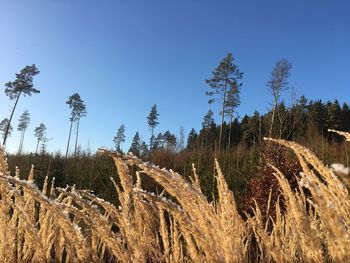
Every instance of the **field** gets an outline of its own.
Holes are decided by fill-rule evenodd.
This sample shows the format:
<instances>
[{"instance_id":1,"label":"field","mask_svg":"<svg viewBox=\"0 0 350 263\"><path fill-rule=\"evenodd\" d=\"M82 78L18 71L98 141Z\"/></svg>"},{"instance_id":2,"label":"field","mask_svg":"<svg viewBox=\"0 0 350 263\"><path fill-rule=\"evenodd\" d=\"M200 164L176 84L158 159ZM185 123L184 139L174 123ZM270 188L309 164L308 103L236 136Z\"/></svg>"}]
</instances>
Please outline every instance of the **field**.
<instances>
[{"instance_id":1,"label":"field","mask_svg":"<svg viewBox=\"0 0 350 263\"><path fill-rule=\"evenodd\" d=\"M270 164L279 185L280 194L276 201L271 197L266 201L268 209L260 209L256 204L252 214L239 214L233 193L229 189L219 163L215 161L218 198L210 203L200 189L200 176L193 165L193 173L190 182L174 171L160 168L130 155L123 155L101 150L101 154L109 155L114 160L120 180L120 185L112 179L120 203L117 207L86 190L78 190L74 187L58 188L46 178L42 190L36 187L32 170L27 180L20 180L19 170L14 178L9 175L4 153L0 150L0 258L5 262L346 262L350 260L350 206L348 169L339 164L327 167L308 149L296 143L284 140L266 139L268 144L276 144L293 151L303 170L297 178L297 186L294 190L277 166ZM164 190L160 193L151 193L143 190L142 181L145 176L150 177ZM341 133L349 142L350 134ZM131 172L130 166L136 171L134 176Z\"/></svg>"},{"instance_id":2,"label":"field","mask_svg":"<svg viewBox=\"0 0 350 263\"><path fill-rule=\"evenodd\" d=\"M0 48L0 263L289 263L350 263L350 78L346 78L350 67L350 1L95 1L91 0L63 1L0 1L0 30L2 39Z\"/></svg>"}]
</instances>

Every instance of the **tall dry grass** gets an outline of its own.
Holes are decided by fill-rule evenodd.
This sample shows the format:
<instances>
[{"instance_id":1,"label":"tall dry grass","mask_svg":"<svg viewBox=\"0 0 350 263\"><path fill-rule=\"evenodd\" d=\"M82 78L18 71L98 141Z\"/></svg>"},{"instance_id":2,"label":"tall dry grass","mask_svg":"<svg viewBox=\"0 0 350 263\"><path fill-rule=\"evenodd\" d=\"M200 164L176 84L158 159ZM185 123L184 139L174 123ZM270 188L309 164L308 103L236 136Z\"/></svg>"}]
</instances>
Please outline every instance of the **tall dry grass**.
<instances>
[{"instance_id":1,"label":"tall dry grass","mask_svg":"<svg viewBox=\"0 0 350 263\"><path fill-rule=\"evenodd\" d=\"M34 185L34 174L32 170L27 180L19 180L19 170L15 177L10 177L3 151L0 149L0 256L1 262L332 262L350 262L350 200L348 190L348 170L340 165L326 166L309 150L295 143L282 140L266 139L292 149L299 161L304 172L297 178L298 188L293 190L278 167L272 166L280 186L280 197L273 206L269 198L268 207L276 207L276 215L274 219L256 206L253 215L246 215L245 220L238 212L234 197L228 187L223 174L217 161L215 161L218 198L213 202L208 202L200 188L200 177L193 166L193 175L190 183L174 171L162 169L129 155L123 156L113 153L103 152L111 155L116 165L121 182L118 186L112 178L121 206L117 207L87 191L78 190L73 187L55 188L54 183L46 179L42 190ZM162 193L150 193L142 190L142 180L143 176L148 176L165 189ZM129 166L137 167L136 178L131 175Z\"/></svg>"}]
</instances>

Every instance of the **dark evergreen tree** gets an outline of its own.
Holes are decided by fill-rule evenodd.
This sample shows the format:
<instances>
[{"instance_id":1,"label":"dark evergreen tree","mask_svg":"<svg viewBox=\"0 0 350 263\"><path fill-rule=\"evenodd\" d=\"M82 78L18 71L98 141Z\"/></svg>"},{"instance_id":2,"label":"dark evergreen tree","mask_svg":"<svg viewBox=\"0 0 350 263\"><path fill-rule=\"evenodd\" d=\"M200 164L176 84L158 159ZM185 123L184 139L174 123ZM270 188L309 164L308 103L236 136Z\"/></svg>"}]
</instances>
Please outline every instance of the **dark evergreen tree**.
<instances>
[{"instance_id":1,"label":"dark evergreen tree","mask_svg":"<svg viewBox=\"0 0 350 263\"><path fill-rule=\"evenodd\" d=\"M342 106L341 112L342 126L343 126L342 130L346 131L350 131L350 109L348 105L344 102Z\"/></svg>"},{"instance_id":2,"label":"dark evergreen tree","mask_svg":"<svg viewBox=\"0 0 350 263\"><path fill-rule=\"evenodd\" d=\"M229 141L231 142L230 147L233 146L237 145L241 140L241 126L239 121L238 118L235 118L232 123L230 131L231 140Z\"/></svg>"},{"instance_id":3,"label":"dark evergreen tree","mask_svg":"<svg viewBox=\"0 0 350 263\"><path fill-rule=\"evenodd\" d=\"M310 101L310 102L307 108L308 108L308 113L310 122L317 127L317 128L321 135L325 133L325 128L327 112L325 105L323 104L321 100L314 101L316 102Z\"/></svg>"},{"instance_id":4,"label":"dark evergreen tree","mask_svg":"<svg viewBox=\"0 0 350 263\"><path fill-rule=\"evenodd\" d=\"M298 103L296 103L300 106L301 106L303 112L306 112L307 110L307 102L308 102L307 98L303 95L298 99Z\"/></svg>"},{"instance_id":5,"label":"dark evergreen tree","mask_svg":"<svg viewBox=\"0 0 350 263\"><path fill-rule=\"evenodd\" d=\"M327 128L329 128L337 130L341 130L342 128L342 119L341 108L338 101L336 100L335 99L334 103L330 102L327 103L327 121L326 119Z\"/></svg>"},{"instance_id":6,"label":"dark evergreen tree","mask_svg":"<svg viewBox=\"0 0 350 263\"><path fill-rule=\"evenodd\" d=\"M140 150L140 156L143 160L144 159L148 158L149 152L149 150L147 145L144 141L141 143Z\"/></svg>"},{"instance_id":7,"label":"dark evergreen tree","mask_svg":"<svg viewBox=\"0 0 350 263\"><path fill-rule=\"evenodd\" d=\"M232 125L232 123L233 117L237 107L240 105L240 88L242 84L243 83L236 83L236 85L232 85L228 91L227 95L226 106L226 111L225 113L229 119L229 125L227 149L228 150L231 145Z\"/></svg>"},{"instance_id":8,"label":"dark evergreen tree","mask_svg":"<svg viewBox=\"0 0 350 263\"><path fill-rule=\"evenodd\" d=\"M150 146L150 150L152 151L154 142L154 131L155 127L159 124L158 119L159 113L158 115L157 108L156 104L155 103L152 107L150 112L147 118L148 120L148 124L151 130Z\"/></svg>"},{"instance_id":9,"label":"dark evergreen tree","mask_svg":"<svg viewBox=\"0 0 350 263\"><path fill-rule=\"evenodd\" d=\"M141 144L141 140L138 132L137 131L132 141L131 148L130 146L129 152L130 152L134 155L138 157L140 157Z\"/></svg>"},{"instance_id":10,"label":"dark evergreen tree","mask_svg":"<svg viewBox=\"0 0 350 263\"><path fill-rule=\"evenodd\" d=\"M47 138L46 129L43 137L41 141L40 152L41 155L44 155L46 153L47 149L47 142L50 140Z\"/></svg>"},{"instance_id":11,"label":"dark evergreen tree","mask_svg":"<svg viewBox=\"0 0 350 263\"><path fill-rule=\"evenodd\" d=\"M213 114L214 114L212 110L209 110L205 116L204 116L202 124L202 128L205 129L209 129L215 125L215 120L214 122Z\"/></svg>"},{"instance_id":12,"label":"dark evergreen tree","mask_svg":"<svg viewBox=\"0 0 350 263\"><path fill-rule=\"evenodd\" d=\"M3 145L5 145L12 119L17 105L20 97L23 93L23 96L30 96L33 94L41 92L33 86L33 77L41 72L36 68L35 64L31 65L32 66L27 66L20 71L20 73L17 73L15 81L11 82L8 82L4 85L6 86L5 93L11 100L15 100L15 103L12 109L9 121L8 122L8 126L6 129L3 140Z\"/></svg>"},{"instance_id":13,"label":"dark evergreen tree","mask_svg":"<svg viewBox=\"0 0 350 263\"><path fill-rule=\"evenodd\" d=\"M166 131L163 135L164 140L165 144L165 148L168 150L174 150L176 145L176 136L169 131Z\"/></svg>"},{"instance_id":14,"label":"dark evergreen tree","mask_svg":"<svg viewBox=\"0 0 350 263\"><path fill-rule=\"evenodd\" d=\"M305 138L308 124L307 100L305 97L306 96L302 96L297 100L297 104L292 107L291 112L292 117L293 121L293 125L294 126L289 129L290 137L291 140L295 140L297 141L302 138Z\"/></svg>"},{"instance_id":15,"label":"dark evergreen tree","mask_svg":"<svg viewBox=\"0 0 350 263\"><path fill-rule=\"evenodd\" d=\"M153 142L153 149L159 149L164 147L164 138L162 133L159 133L155 138Z\"/></svg>"},{"instance_id":16,"label":"dark evergreen tree","mask_svg":"<svg viewBox=\"0 0 350 263\"><path fill-rule=\"evenodd\" d=\"M262 136L261 135L262 131L261 126L261 121L259 113L256 110L253 115L253 116L250 117L246 116L244 117L241 124L242 126L243 138L246 143L251 146L256 145L261 143Z\"/></svg>"},{"instance_id":17,"label":"dark evergreen tree","mask_svg":"<svg viewBox=\"0 0 350 263\"><path fill-rule=\"evenodd\" d=\"M240 91L236 88L242 85L238 82L243 78L243 73L239 71L238 67L233 63L234 59L231 53L228 53L226 57L221 61L218 67L214 69L212 78L206 80L206 84L209 85L211 90L206 92L206 95L210 96L208 103L212 103L218 101L221 106L221 124L219 136L219 149L220 149L222 141L223 127L225 114L227 114L228 100L229 93L231 93L231 98L236 97L232 94L238 93Z\"/></svg>"},{"instance_id":18,"label":"dark evergreen tree","mask_svg":"<svg viewBox=\"0 0 350 263\"><path fill-rule=\"evenodd\" d=\"M194 128L192 128L188 136L187 143L187 147L188 149L192 149L196 146L195 145L198 135Z\"/></svg>"},{"instance_id":19,"label":"dark evergreen tree","mask_svg":"<svg viewBox=\"0 0 350 263\"><path fill-rule=\"evenodd\" d=\"M114 141L116 151L121 152L121 147L120 147L123 142L125 142L125 127L123 123L119 128L116 135L113 140L113 143Z\"/></svg>"},{"instance_id":20,"label":"dark evergreen tree","mask_svg":"<svg viewBox=\"0 0 350 263\"><path fill-rule=\"evenodd\" d=\"M202 146L208 146L208 144L212 143L214 144L215 143L216 131L216 127L215 122L213 116L213 111L211 110L209 110L205 116L204 116L202 124L202 129L200 132L200 142Z\"/></svg>"},{"instance_id":21,"label":"dark evergreen tree","mask_svg":"<svg viewBox=\"0 0 350 263\"><path fill-rule=\"evenodd\" d=\"M21 154L22 153L24 138L25 133L30 122L30 115L28 111L29 110L25 110L18 120L19 122L17 130L21 132L21 134L19 146L18 154Z\"/></svg>"}]
</instances>

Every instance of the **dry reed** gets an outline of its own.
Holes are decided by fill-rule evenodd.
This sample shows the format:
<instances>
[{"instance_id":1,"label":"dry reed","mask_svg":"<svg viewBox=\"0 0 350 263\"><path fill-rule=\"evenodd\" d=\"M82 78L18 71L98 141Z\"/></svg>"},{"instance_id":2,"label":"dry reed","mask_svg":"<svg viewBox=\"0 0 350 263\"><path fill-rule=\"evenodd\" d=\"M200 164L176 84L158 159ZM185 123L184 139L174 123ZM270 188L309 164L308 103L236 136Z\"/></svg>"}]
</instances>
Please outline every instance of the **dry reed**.
<instances>
[{"instance_id":1,"label":"dry reed","mask_svg":"<svg viewBox=\"0 0 350 263\"><path fill-rule=\"evenodd\" d=\"M271 192L266 211L261 211L257 205L253 209L253 215L244 220L238 212L233 194L229 189L219 165L215 159L218 199L209 203L200 189L200 177L193 166L193 176L190 183L174 171L159 168L149 163L145 163L133 156L106 152L114 159L120 179L120 186L113 181L121 206L117 207L87 191L78 190L73 187L57 188L46 177L43 188L39 190L34 184L34 171L32 170L27 180L20 180L18 170L15 177L10 177L3 151L0 149L0 256L1 262L320 262L324 261L345 262L350 261L350 200L346 183L340 176L346 176L347 169L338 165L327 167L309 150L296 143L281 140L267 139L293 150L301 165L303 171L297 179L298 187L293 190L279 168L271 165L280 186L280 196L275 204L271 204ZM154 194L142 190L142 176L148 176L165 189L162 194ZM136 166L138 170L135 183L128 166ZM270 207L276 207L276 218L269 216ZM349 133L337 132L349 139Z\"/></svg>"}]
</instances>

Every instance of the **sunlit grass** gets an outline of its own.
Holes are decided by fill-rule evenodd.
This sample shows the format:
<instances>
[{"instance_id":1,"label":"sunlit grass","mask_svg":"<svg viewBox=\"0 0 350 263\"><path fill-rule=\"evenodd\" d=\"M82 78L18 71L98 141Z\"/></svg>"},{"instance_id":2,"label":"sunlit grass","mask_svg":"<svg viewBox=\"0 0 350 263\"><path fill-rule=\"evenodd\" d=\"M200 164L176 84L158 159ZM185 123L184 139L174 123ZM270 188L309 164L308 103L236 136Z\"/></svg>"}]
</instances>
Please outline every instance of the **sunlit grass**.
<instances>
[{"instance_id":1,"label":"sunlit grass","mask_svg":"<svg viewBox=\"0 0 350 263\"><path fill-rule=\"evenodd\" d=\"M208 202L200 187L200 177L193 166L193 175L190 182L174 171L162 169L129 155L121 155L104 151L113 158L120 178L120 185L115 184L116 191L120 204L118 208L88 191L77 190L73 187L55 188L54 183L46 179L42 189L38 189L33 182L33 170L27 180L20 180L18 170L16 177L10 177L2 150L0 153L0 257L2 262L50 262L54 261L79 262L321 262L329 260L337 262L347 262L350 258L350 199L346 185L348 181L347 169L339 165L325 166L312 152L298 144L282 140L267 139L291 149L298 159L303 171L297 179L299 188L293 190L278 167L271 165L279 182L281 194L276 203L268 206L276 208L276 216L272 217L255 206L253 215L247 215L243 218L238 212L233 194L228 187L218 162L215 161L218 198L213 202ZM149 176L165 190L161 193L149 193L142 189L142 176ZM136 177L131 176L130 166L137 167Z\"/></svg>"}]
</instances>

